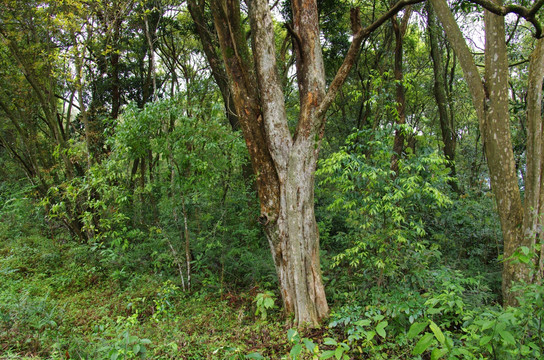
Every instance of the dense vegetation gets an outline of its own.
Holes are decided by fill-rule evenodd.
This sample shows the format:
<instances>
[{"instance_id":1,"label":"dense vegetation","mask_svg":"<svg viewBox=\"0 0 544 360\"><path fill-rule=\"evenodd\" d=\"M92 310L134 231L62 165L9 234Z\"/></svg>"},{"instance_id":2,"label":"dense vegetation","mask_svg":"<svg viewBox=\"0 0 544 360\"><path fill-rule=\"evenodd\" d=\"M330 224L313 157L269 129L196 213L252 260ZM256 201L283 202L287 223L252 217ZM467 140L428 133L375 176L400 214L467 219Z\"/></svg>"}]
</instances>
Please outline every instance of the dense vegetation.
<instances>
[{"instance_id":1,"label":"dense vegetation","mask_svg":"<svg viewBox=\"0 0 544 360\"><path fill-rule=\"evenodd\" d=\"M467 75L428 3L411 4L366 35L350 73L327 112L315 178L315 217L319 231L320 264L330 315L318 325L298 323L284 305L258 192L260 188L240 113L229 94L226 67L221 61L218 39L211 10L222 1L130 0L105 1L57 0L0 1L0 359L542 359L544 350L544 293L541 233L534 244L521 242L505 260L504 224L494 179L483 144L489 145ZM538 38L543 1L509 1L534 12L519 17L494 15L506 23L509 68L507 116L517 184L527 210L535 155L529 84L536 82L541 103L544 59L538 57L544 41ZM358 7L362 24L372 24L394 2L319 0L318 5L325 77L331 83L350 48L350 6ZM294 69L300 40L289 22L294 17L290 0L274 4L276 53L291 135L298 132L301 75ZM473 61L492 67L484 58L481 1L454 1L450 7L471 42ZM505 290L514 300L505 299L503 264L527 271ZM243 2L241 27L250 43L250 22Z\"/></svg>"}]
</instances>

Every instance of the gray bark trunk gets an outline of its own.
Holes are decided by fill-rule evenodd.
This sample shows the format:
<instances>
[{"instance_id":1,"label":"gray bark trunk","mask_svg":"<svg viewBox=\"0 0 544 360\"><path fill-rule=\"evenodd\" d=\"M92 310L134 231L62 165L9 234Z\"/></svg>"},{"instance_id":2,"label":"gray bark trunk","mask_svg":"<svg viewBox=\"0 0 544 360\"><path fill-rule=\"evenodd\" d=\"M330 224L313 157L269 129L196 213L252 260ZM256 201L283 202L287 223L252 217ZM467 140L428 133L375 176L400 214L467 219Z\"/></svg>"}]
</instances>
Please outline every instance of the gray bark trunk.
<instances>
[{"instance_id":1,"label":"gray bark trunk","mask_svg":"<svg viewBox=\"0 0 544 360\"><path fill-rule=\"evenodd\" d=\"M504 243L503 291L504 305L517 305L516 294L511 291L512 281L531 281L528 267L523 264L516 264L509 259L521 245L531 247L542 235L533 233L542 219L537 216L542 210L541 200L542 196L542 120L539 106L542 94L543 60L541 39L531 58L531 71L528 89L528 136L527 155L528 171L525 201L522 207L521 198L512 147L508 107L508 65L503 16L497 15L486 10L484 15L486 42L485 47L485 72L483 81L478 72L476 66L460 30L445 0L430 0L444 27L449 40L457 54L471 92L478 117L490 175L491 186L495 196L502 229ZM501 6L503 1L493 0L494 4ZM538 264L542 272L542 258Z\"/></svg>"},{"instance_id":2,"label":"gray bark trunk","mask_svg":"<svg viewBox=\"0 0 544 360\"><path fill-rule=\"evenodd\" d=\"M544 239L544 232L541 227L544 223L544 184L543 180L544 172L544 161L543 157L544 153L542 106L543 95L542 88L544 80L544 38L537 41L537 45L530 58L529 75L527 95L527 169L525 177L524 222L523 226L526 246L532 248L538 243L542 243ZM539 281L543 279L544 265L544 247L543 247L536 262L537 271L534 275L533 281Z\"/></svg>"},{"instance_id":3,"label":"gray bark trunk","mask_svg":"<svg viewBox=\"0 0 544 360\"><path fill-rule=\"evenodd\" d=\"M491 186L494 192L500 219L504 242L503 293L505 304L512 305L516 303L515 295L510 290L512 281L526 280L525 267L508 260L523 242L523 212L514 157L512 147L508 106L508 69L504 23L504 18L486 11L484 17L486 38L485 47L485 82L486 86L485 121L482 126L485 152L490 173Z\"/></svg>"},{"instance_id":4,"label":"gray bark trunk","mask_svg":"<svg viewBox=\"0 0 544 360\"><path fill-rule=\"evenodd\" d=\"M280 177L286 179L280 190L280 201L279 216L275 222L265 226L278 276L281 293L286 312L295 314L294 320L297 325L306 323L315 325L328 316L329 310L321 277L319 253L319 236L314 211L314 176L317 159L317 150L313 150L312 140L298 141L291 150L285 172ZM308 151L310 144L312 150Z\"/></svg>"}]
</instances>

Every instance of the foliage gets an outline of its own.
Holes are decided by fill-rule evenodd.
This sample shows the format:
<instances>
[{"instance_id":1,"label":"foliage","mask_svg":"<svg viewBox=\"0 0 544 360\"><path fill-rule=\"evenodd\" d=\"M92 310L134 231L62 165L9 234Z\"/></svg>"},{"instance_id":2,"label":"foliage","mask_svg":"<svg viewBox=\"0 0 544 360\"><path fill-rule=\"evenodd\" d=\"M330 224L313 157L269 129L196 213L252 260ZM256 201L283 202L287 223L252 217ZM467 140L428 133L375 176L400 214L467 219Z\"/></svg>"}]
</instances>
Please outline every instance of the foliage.
<instances>
[{"instance_id":1,"label":"foliage","mask_svg":"<svg viewBox=\"0 0 544 360\"><path fill-rule=\"evenodd\" d=\"M152 342L148 339L142 339L135 335L131 335L131 330L140 323L137 320L138 314L137 312L128 317L119 316L115 322L95 326L95 339L102 344L97 353L110 360L123 359L129 359L146 358L147 347Z\"/></svg>"},{"instance_id":2,"label":"foliage","mask_svg":"<svg viewBox=\"0 0 544 360\"><path fill-rule=\"evenodd\" d=\"M256 310L255 315L261 315L261 320L266 321L269 311L275 308L275 298L274 293L269 291L265 291L267 292L257 294L254 301L255 301Z\"/></svg>"},{"instance_id":3,"label":"foliage","mask_svg":"<svg viewBox=\"0 0 544 360\"><path fill-rule=\"evenodd\" d=\"M403 81L406 97L406 126L394 125L399 116L393 68L394 33L389 21L366 39L356 65L329 111L317 177L316 211L322 248L321 261L332 317L318 329L287 329L274 288L276 277L267 242L259 223L255 184L241 132L228 125L219 89L214 85L195 32L195 25L181 1L4 1L0 3L0 321L0 357L8 359L180 359L539 359L543 357L544 287L539 283L515 285L519 307L501 307L501 257L503 246L476 116L456 58L446 42L440 44L457 142L455 175L437 150L442 148L426 37L419 23L425 14L411 19L404 38ZM526 105L527 59L535 44L528 28L507 20L511 66L509 99L513 149L522 190L526 168L527 116ZM332 80L349 46L349 6L360 6L362 23L370 25L385 8L385 2L355 2L320 0L318 4L326 78ZM275 21L276 41L291 131L301 110L293 61L296 53L291 32L279 21ZM391 171L393 133L398 130L407 136L397 173ZM457 1L451 5L472 24L480 15L469 2ZM529 267L538 250L521 247L513 259ZM291 3L286 0L279 5L288 20ZM450 192L451 181L458 181L460 194ZM205 30L214 34L209 21Z\"/></svg>"},{"instance_id":4,"label":"foliage","mask_svg":"<svg viewBox=\"0 0 544 360\"><path fill-rule=\"evenodd\" d=\"M329 359L334 357L338 360L342 359L346 360L350 358L347 354L350 348L345 342L338 342L334 339L329 337L323 339L323 345L334 348L331 350L326 350L320 351L319 345L315 344L311 339L305 337L301 338L298 332L293 329L289 329L287 333L288 340L293 345L289 353L289 359L295 360L305 358L303 354L308 354L311 359Z\"/></svg>"},{"instance_id":5,"label":"foliage","mask_svg":"<svg viewBox=\"0 0 544 360\"><path fill-rule=\"evenodd\" d=\"M399 170L397 174L391 170L392 140L385 130L377 133L364 130L351 135L342 149L323 161L317 174L322 178L321 185L326 189L334 189L329 210L342 212L345 216L347 230L336 234L344 249L334 259L334 266L345 265L354 270L354 275L375 281L380 285L401 277L416 281L412 276L427 265L437 254L437 248L429 243L427 235L427 214L433 213L438 215L441 210L450 205L451 201L444 192L446 182L450 180L444 159L434 151L428 148L418 149L418 154L408 154L399 161Z\"/></svg>"}]
</instances>

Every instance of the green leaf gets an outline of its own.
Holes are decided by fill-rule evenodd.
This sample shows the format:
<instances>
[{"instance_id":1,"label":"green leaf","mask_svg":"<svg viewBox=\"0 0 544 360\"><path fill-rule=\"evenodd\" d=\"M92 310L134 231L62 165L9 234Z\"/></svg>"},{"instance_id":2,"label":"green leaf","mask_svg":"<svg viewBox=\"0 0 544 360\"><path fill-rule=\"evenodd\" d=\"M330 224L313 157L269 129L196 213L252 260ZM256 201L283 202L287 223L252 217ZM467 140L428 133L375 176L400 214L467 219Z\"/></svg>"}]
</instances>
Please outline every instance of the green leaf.
<instances>
[{"instance_id":1,"label":"green leaf","mask_svg":"<svg viewBox=\"0 0 544 360\"><path fill-rule=\"evenodd\" d=\"M360 326L366 326L370 325L371 321L368 319L362 319L364 320L360 320L354 323L355 325Z\"/></svg>"},{"instance_id":2,"label":"green leaf","mask_svg":"<svg viewBox=\"0 0 544 360\"><path fill-rule=\"evenodd\" d=\"M337 341L332 338L328 337L329 338L325 338L323 343L326 345L335 346L337 346Z\"/></svg>"},{"instance_id":3,"label":"green leaf","mask_svg":"<svg viewBox=\"0 0 544 360\"><path fill-rule=\"evenodd\" d=\"M131 350L135 353L133 354L138 354L140 352L140 348L141 348L140 344L136 344L133 346L133 350Z\"/></svg>"},{"instance_id":4,"label":"green leaf","mask_svg":"<svg viewBox=\"0 0 544 360\"><path fill-rule=\"evenodd\" d=\"M383 338L387 337L386 336L385 328L388 324L388 322L386 321L381 321L376 327L376 332Z\"/></svg>"},{"instance_id":5,"label":"green leaf","mask_svg":"<svg viewBox=\"0 0 544 360\"><path fill-rule=\"evenodd\" d=\"M509 331L503 330L501 331L499 331L500 336L502 337L504 341L508 344L514 345L516 342L513 336Z\"/></svg>"},{"instance_id":6,"label":"green leaf","mask_svg":"<svg viewBox=\"0 0 544 360\"><path fill-rule=\"evenodd\" d=\"M250 354L249 354L244 357L247 359L264 359L264 357L259 353L255 352Z\"/></svg>"},{"instance_id":7,"label":"green leaf","mask_svg":"<svg viewBox=\"0 0 544 360\"><path fill-rule=\"evenodd\" d=\"M297 336L298 335L296 330L292 329L289 329L287 332L288 340L290 341L294 341L295 336Z\"/></svg>"},{"instance_id":8,"label":"green leaf","mask_svg":"<svg viewBox=\"0 0 544 360\"><path fill-rule=\"evenodd\" d=\"M423 322L417 322L412 324L407 334L407 338L410 339L412 339L420 333L427 327L427 323L426 322L422 323Z\"/></svg>"},{"instance_id":9,"label":"green leaf","mask_svg":"<svg viewBox=\"0 0 544 360\"><path fill-rule=\"evenodd\" d=\"M467 349L461 348L458 348L454 349L455 354L454 355L458 354L462 355L466 358L471 358L469 357L473 356Z\"/></svg>"},{"instance_id":10,"label":"green leaf","mask_svg":"<svg viewBox=\"0 0 544 360\"><path fill-rule=\"evenodd\" d=\"M445 349L435 348L431 353L431 360L437 360L439 359L447 353L447 350Z\"/></svg>"},{"instance_id":11,"label":"green leaf","mask_svg":"<svg viewBox=\"0 0 544 360\"><path fill-rule=\"evenodd\" d=\"M294 359L295 359L301 354L302 350L302 344L299 343L294 346L293 347L290 352L291 357Z\"/></svg>"},{"instance_id":12,"label":"green leaf","mask_svg":"<svg viewBox=\"0 0 544 360\"><path fill-rule=\"evenodd\" d=\"M309 339L305 338L302 339L307 349L311 352L313 352L316 346L316 344Z\"/></svg>"},{"instance_id":13,"label":"green leaf","mask_svg":"<svg viewBox=\"0 0 544 360\"><path fill-rule=\"evenodd\" d=\"M479 345L482 346L483 346L491 341L492 337L493 336L487 335L489 336L483 336L480 340Z\"/></svg>"},{"instance_id":14,"label":"green leaf","mask_svg":"<svg viewBox=\"0 0 544 360\"><path fill-rule=\"evenodd\" d=\"M412 352L413 355L419 355L426 351L431 344L434 339L434 335L430 333L426 333L417 343L414 348Z\"/></svg>"},{"instance_id":15,"label":"green leaf","mask_svg":"<svg viewBox=\"0 0 544 360\"><path fill-rule=\"evenodd\" d=\"M331 358L335 356L335 350L328 350L326 351L325 351L321 354L320 359L326 360L327 359Z\"/></svg>"},{"instance_id":16,"label":"green leaf","mask_svg":"<svg viewBox=\"0 0 544 360\"><path fill-rule=\"evenodd\" d=\"M129 336L128 338L128 342L132 344L133 343L137 342L139 339L138 337L133 335L134 336Z\"/></svg>"},{"instance_id":17,"label":"green leaf","mask_svg":"<svg viewBox=\"0 0 544 360\"><path fill-rule=\"evenodd\" d=\"M445 345L445 337L443 333L439 327L432 321L431 320L429 326L438 341L443 345Z\"/></svg>"},{"instance_id":18,"label":"green leaf","mask_svg":"<svg viewBox=\"0 0 544 360\"><path fill-rule=\"evenodd\" d=\"M345 351L343 347L338 347L335 351L335 358L338 360L340 360L342 357L342 355L344 352Z\"/></svg>"},{"instance_id":19,"label":"green leaf","mask_svg":"<svg viewBox=\"0 0 544 360\"><path fill-rule=\"evenodd\" d=\"M489 320L483 321L481 331L485 331L485 330L490 328L494 326L495 321Z\"/></svg>"},{"instance_id":20,"label":"green leaf","mask_svg":"<svg viewBox=\"0 0 544 360\"><path fill-rule=\"evenodd\" d=\"M274 300L270 297L268 297L264 299L264 307L267 308L272 308L274 305Z\"/></svg>"}]
</instances>

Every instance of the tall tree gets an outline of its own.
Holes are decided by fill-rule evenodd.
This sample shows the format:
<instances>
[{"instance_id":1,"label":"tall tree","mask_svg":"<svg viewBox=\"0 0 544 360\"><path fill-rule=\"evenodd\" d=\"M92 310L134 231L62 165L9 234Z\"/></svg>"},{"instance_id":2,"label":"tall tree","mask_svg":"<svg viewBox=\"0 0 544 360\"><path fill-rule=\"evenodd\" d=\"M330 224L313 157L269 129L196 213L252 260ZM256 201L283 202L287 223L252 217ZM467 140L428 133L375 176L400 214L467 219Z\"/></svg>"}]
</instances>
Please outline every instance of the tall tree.
<instances>
[{"instance_id":1,"label":"tall tree","mask_svg":"<svg viewBox=\"0 0 544 360\"><path fill-rule=\"evenodd\" d=\"M351 16L353 39L347 54L334 79L327 88L320 41L319 18L316 0L292 0L292 23L288 27L293 38L300 107L297 126L293 134L290 132L281 80L278 75L272 15L267 0L248 1L252 49L248 46L238 0L211 0L211 6L222 55L229 81L229 86L251 159L256 180L261 208L260 221L264 228L271 250L276 269L285 311L294 314L294 321L298 324L308 323L314 325L327 316L329 311L321 275L319 255L319 239L314 212L314 176L326 118L326 112L346 78L355 60L362 41L365 37L405 6L420 1L412 0L403 0L394 5L390 10L367 28L362 29L358 11L352 10Z\"/></svg>"},{"instance_id":2,"label":"tall tree","mask_svg":"<svg viewBox=\"0 0 544 360\"><path fill-rule=\"evenodd\" d=\"M227 118L233 130L238 130L240 126L238 118L238 113L235 107L236 105L228 84L228 79L224 65L223 65L219 54L216 49L218 46L217 41L211 32L206 19L205 8L206 3L205 0L188 0L188 9L195 24L196 30L202 45L203 51L209 65L215 82L219 88L223 99Z\"/></svg>"},{"instance_id":3,"label":"tall tree","mask_svg":"<svg viewBox=\"0 0 544 360\"><path fill-rule=\"evenodd\" d=\"M408 7L405 11L401 19L399 20L396 15L391 18L391 21L395 37L394 58L394 62L393 66L396 85L396 101L397 105L396 122L399 127L395 131L391 168L396 174L398 171L398 162L404 152L405 140L405 130L403 127L406 123L406 100L405 87L403 81L404 77L403 68L403 45L404 37L408 28L408 24L412 11L411 7Z\"/></svg>"},{"instance_id":4,"label":"tall tree","mask_svg":"<svg viewBox=\"0 0 544 360\"><path fill-rule=\"evenodd\" d=\"M543 68L542 39L538 40L537 45L531 56L531 62L529 78L527 119L528 127L526 190L524 201L522 202L512 145L508 104L509 97L508 68L504 15L510 12L516 13L535 25L537 38L542 36L541 27L535 17L538 10L544 5L544 1L539 0L529 9L519 6L503 6L501 0L470 0L484 7L485 39L485 70L482 77L452 13L445 0L430 0L444 28L447 36L458 57L471 93L479 121L490 177L491 186L495 196L504 240L503 294L505 306L517 304L516 294L510 291L513 281L532 281L528 266L514 262L510 258L521 245L532 249L542 240L541 235L536 229L543 224L541 214L543 209L541 195L543 189L542 174L542 120L541 109ZM542 259L538 263L542 267Z\"/></svg>"},{"instance_id":5,"label":"tall tree","mask_svg":"<svg viewBox=\"0 0 544 360\"><path fill-rule=\"evenodd\" d=\"M436 21L436 16L430 3L426 3L430 53L433 65L434 81L433 91L437 106L440 126L443 144L443 152L451 172L452 177L456 177L455 154L457 140L457 136L455 129L454 119L451 109L448 105L448 95L446 81L447 68L445 71L442 54L439 43L440 36L440 30ZM451 188L456 192L460 192L456 180L450 181Z\"/></svg>"}]
</instances>

